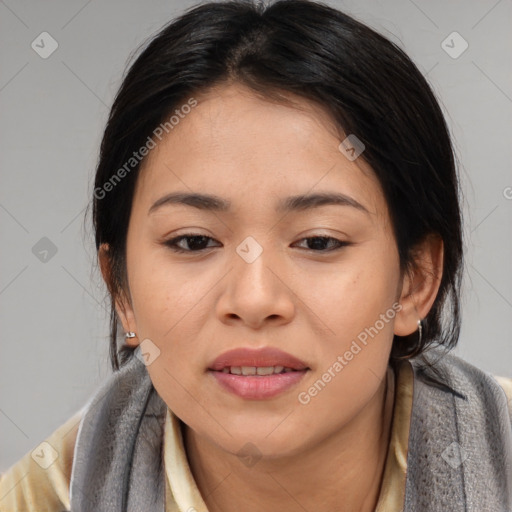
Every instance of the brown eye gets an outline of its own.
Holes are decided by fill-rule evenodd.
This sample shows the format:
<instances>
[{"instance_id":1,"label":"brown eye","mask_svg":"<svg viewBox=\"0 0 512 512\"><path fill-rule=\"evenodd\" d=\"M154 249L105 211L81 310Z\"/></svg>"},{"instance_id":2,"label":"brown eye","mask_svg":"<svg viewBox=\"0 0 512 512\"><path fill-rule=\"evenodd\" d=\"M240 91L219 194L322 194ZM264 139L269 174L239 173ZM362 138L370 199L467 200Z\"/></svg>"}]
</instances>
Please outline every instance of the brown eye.
<instances>
[{"instance_id":1,"label":"brown eye","mask_svg":"<svg viewBox=\"0 0 512 512\"><path fill-rule=\"evenodd\" d=\"M208 241L215 239L204 235L192 234L193 233L179 236L165 242L163 243L172 250L176 252L180 252L184 253L191 252L200 252L211 247L207 247ZM182 242L185 242L185 247L184 247Z\"/></svg>"},{"instance_id":2,"label":"brown eye","mask_svg":"<svg viewBox=\"0 0 512 512\"><path fill-rule=\"evenodd\" d=\"M302 241L307 241L307 245L306 249L312 250L316 252L328 252L339 249L339 248L350 245L349 243L339 240L335 238L331 237L315 236L317 237L308 237L301 240Z\"/></svg>"}]
</instances>

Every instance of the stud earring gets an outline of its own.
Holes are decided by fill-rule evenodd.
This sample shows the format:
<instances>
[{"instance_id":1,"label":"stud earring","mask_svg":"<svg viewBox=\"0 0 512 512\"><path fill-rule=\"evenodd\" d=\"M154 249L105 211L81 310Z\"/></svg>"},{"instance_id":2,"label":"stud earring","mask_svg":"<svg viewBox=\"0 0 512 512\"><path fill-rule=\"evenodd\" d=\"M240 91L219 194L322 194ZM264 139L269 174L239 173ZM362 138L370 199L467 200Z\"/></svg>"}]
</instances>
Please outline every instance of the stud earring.
<instances>
[{"instance_id":1,"label":"stud earring","mask_svg":"<svg viewBox=\"0 0 512 512\"><path fill-rule=\"evenodd\" d=\"M131 339L136 337L136 333L130 331L125 333L125 338L127 339Z\"/></svg>"}]
</instances>

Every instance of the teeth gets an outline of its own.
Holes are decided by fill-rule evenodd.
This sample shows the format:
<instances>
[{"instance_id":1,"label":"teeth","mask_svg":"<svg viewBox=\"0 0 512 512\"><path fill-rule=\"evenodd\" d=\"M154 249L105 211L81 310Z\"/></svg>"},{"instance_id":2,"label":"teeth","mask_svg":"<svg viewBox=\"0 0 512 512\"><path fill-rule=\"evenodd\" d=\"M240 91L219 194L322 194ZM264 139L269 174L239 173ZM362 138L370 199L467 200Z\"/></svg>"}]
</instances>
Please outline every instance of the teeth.
<instances>
[{"instance_id":1,"label":"teeth","mask_svg":"<svg viewBox=\"0 0 512 512\"><path fill-rule=\"evenodd\" d=\"M257 367L256 370L257 375L269 375L274 373L274 368L272 367Z\"/></svg>"},{"instance_id":2,"label":"teeth","mask_svg":"<svg viewBox=\"0 0 512 512\"><path fill-rule=\"evenodd\" d=\"M257 375L265 375L278 374L282 372L284 368L283 366L276 366L274 367L257 367L256 371Z\"/></svg>"},{"instance_id":3,"label":"teeth","mask_svg":"<svg viewBox=\"0 0 512 512\"><path fill-rule=\"evenodd\" d=\"M252 376L255 375L264 376L273 374L286 373L294 371L292 368L285 368L282 366L256 367L234 367L226 367L222 369L222 373L230 373L236 375Z\"/></svg>"}]
</instances>

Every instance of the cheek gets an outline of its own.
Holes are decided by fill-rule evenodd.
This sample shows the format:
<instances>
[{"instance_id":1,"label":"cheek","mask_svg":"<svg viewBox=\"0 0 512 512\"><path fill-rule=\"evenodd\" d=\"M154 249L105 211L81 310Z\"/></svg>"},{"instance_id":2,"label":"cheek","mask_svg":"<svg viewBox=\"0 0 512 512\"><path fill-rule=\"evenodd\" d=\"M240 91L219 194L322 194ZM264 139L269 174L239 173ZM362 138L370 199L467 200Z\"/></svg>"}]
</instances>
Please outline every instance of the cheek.
<instances>
[{"instance_id":1,"label":"cheek","mask_svg":"<svg viewBox=\"0 0 512 512\"><path fill-rule=\"evenodd\" d=\"M159 357L147 369L157 390L171 408L190 410L190 394L197 395L196 387L200 375L204 370L203 366L205 347L208 343L208 332L203 328L211 317L214 306L212 302L212 288L219 279L219 267L184 263L171 263L167 254L159 248L141 249L131 262L132 266L128 268L134 313L138 332L140 339L148 338L158 347Z\"/></svg>"},{"instance_id":2,"label":"cheek","mask_svg":"<svg viewBox=\"0 0 512 512\"><path fill-rule=\"evenodd\" d=\"M345 268L332 275L328 286L321 286L317 293L318 300L323 300L318 311L325 325L329 326L328 334L320 340L319 365L315 370L314 381L319 381L315 389L311 389L311 394L303 387L307 395L305 399L321 409L331 403L338 403L347 409L356 408L368 400L376 390L386 370L393 337L394 319L399 308L395 293L400 275L398 257L393 245L381 244L359 254L346 264Z\"/></svg>"},{"instance_id":3,"label":"cheek","mask_svg":"<svg viewBox=\"0 0 512 512\"><path fill-rule=\"evenodd\" d=\"M392 292L394 281L390 276L396 275L393 266L389 266L389 275L379 271L371 272L365 267L354 273L333 281L333 288L330 293L333 301L327 301L321 315L334 333L317 340L320 346L318 364L308 380L303 383L297 391L298 415L301 424L299 428L313 432L328 432L332 428L336 429L354 417L370 402L377 392L386 373L393 337L393 324L398 305ZM293 435L293 428L290 424L290 434ZM335 303L336 307L332 308L330 303Z\"/></svg>"},{"instance_id":4,"label":"cheek","mask_svg":"<svg viewBox=\"0 0 512 512\"><path fill-rule=\"evenodd\" d=\"M149 246L141 248L129 263L128 269L129 281L137 327L146 337L152 337L163 342L177 331L183 332L191 318L201 310L201 299L205 297L210 284L207 276L198 273L199 266L188 264L172 264L164 249Z\"/></svg>"},{"instance_id":5,"label":"cheek","mask_svg":"<svg viewBox=\"0 0 512 512\"><path fill-rule=\"evenodd\" d=\"M334 265L327 269L325 273L305 272L301 278L303 282L301 299L316 313L326 328L324 332L334 339L346 341L355 337L364 329L371 326L392 306L396 299L396 292L399 276L398 257L392 247L369 244L366 248L354 251L338 265Z\"/></svg>"}]
</instances>

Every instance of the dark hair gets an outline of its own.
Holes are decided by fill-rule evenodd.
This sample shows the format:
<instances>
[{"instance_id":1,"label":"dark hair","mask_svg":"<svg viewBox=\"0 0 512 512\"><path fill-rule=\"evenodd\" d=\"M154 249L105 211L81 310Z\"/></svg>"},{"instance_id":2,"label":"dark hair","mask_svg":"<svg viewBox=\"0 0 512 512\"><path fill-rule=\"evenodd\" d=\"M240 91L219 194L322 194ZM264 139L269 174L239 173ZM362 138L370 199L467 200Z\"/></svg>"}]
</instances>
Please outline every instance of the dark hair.
<instances>
[{"instance_id":1,"label":"dark hair","mask_svg":"<svg viewBox=\"0 0 512 512\"><path fill-rule=\"evenodd\" d=\"M111 302L110 356L113 369L119 369L134 352L126 345L118 349L118 321L113 299L126 291L126 237L140 161L127 170L126 164L176 108L188 98L213 86L234 81L244 84L265 97L286 101L280 93L292 93L326 107L345 134L355 134L365 145L363 157L380 180L390 212L402 270L410 269L414 262L412 254L415 245L431 233L439 235L444 243L444 268L437 297L423 324L423 337L420 344L416 335L394 338L391 361L421 353L430 345L456 346L460 329L460 288L463 254L458 181L451 139L440 107L428 83L411 60L397 45L353 18L322 3L305 0L279 0L267 5L250 1L235 0L198 4L168 24L149 41L129 69L115 98L102 140L95 181L93 208L96 248L108 243L112 281L108 285Z\"/></svg>"}]
</instances>

